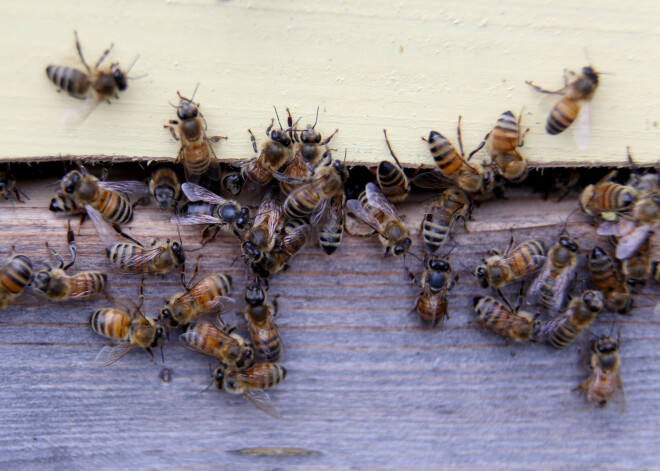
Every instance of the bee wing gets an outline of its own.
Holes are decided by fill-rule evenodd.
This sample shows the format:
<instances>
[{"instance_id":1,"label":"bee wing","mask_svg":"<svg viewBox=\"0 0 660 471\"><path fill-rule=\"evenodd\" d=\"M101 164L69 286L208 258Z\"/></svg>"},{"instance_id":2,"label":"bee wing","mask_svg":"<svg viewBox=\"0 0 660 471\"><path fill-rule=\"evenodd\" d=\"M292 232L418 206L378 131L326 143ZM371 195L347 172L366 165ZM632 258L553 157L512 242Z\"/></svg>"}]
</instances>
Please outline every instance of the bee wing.
<instances>
[{"instance_id":1,"label":"bee wing","mask_svg":"<svg viewBox=\"0 0 660 471\"><path fill-rule=\"evenodd\" d=\"M378 208L385 213L388 219L400 219L392 204L387 198L376 184L369 182L365 188L365 193L370 204L373 206Z\"/></svg>"},{"instance_id":2,"label":"bee wing","mask_svg":"<svg viewBox=\"0 0 660 471\"><path fill-rule=\"evenodd\" d=\"M282 204L270 197L272 192L272 185L268 190L265 199L261 204L255 217L252 225L257 226L261 224L264 218L267 218L268 230L271 240L275 235L279 227L282 220L283 210Z\"/></svg>"},{"instance_id":3,"label":"bee wing","mask_svg":"<svg viewBox=\"0 0 660 471\"><path fill-rule=\"evenodd\" d=\"M181 189L188 199L193 202L200 201L204 201L220 205L227 204L229 201L199 185L189 182L181 184Z\"/></svg>"},{"instance_id":4,"label":"bee wing","mask_svg":"<svg viewBox=\"0 0 660 471\"><path fill-rule=\"evenodd\" d=\"M615 222L606 221L600 224L596 231L598 235L608 236L613 235L620 237L631 232L636 228L636 224L633 220L622 218L619 221Z\"/></svg>"},{"instance_id":5,"label":"bee wing","mask_svg":"<svg viewBox=\"0 0 660 471\"><path fill-rule=\"evenodd\" d=\"M628 234L620 238L616 250L615 255L617 259L622 260L628 259L636 253L640 246L644 243L651 233L651 225L644 225L638 227Z\"/></svg>"},{"instance_id":6,"label":"bee wing","mask_svg":"<svg viewBox=\"0 0 660 471\"><path fill-rule=\"evenodd\" d=\"M170 222L175 223L182 225L214 224L224 224L227 222L217 217L206 214L189 214L191 215L176 216L172 217Z\"/></svg>"},{"instance_id":7,"label":"bee wing","mask_svg":"<svg viewBox=\"0 0 660 471\"><path fill-rule=\"evenodd\" d=\"M187 348L194 351L208 356L217 357L215 349L209 347L209 343L199 336L197 332L191 329L190 329L179 336L179 339L183 344ZM207 329L205 333L209 339L213 338L217 341L217 345L228 342L235 342L235 340L220 329ZM212 346L214 342L209 342Z\"/></svg>"},{"instance_id":8,"label":"bee wing","mask_svg":"<svg viewBox=\"0 0 660 471\"><path fill-rule=\"evenodd\" d=\"M382 235L383 235L383 231L380 226L380 222L375 218L370 215L362 206L358 200L353 199L346 201L346 205L347 211L351 213L360 221L370 227L375 231Z\"/></svg>"},{"instance_id":9,"label":"bee wing","mask_svg":"<svg viewBox=\"0 0 660 471\"><path fill-rule=\"evenodd\" d=\"M324 199L315 207L310 216L310 222L313 227L317 226L327 219L328 214L330 206L330 199Z\"/></svg>"},{"instance_id":10,"label":"bee wing","mask_svg":"<svg viewBox=\"0 0 660 471\"><path fill-rule=\"evenodd\" d=\"M101 101L97 97L86 97L78 107L72 108L68 108L63 114L61 120L62 128L67 131L70 131L82 123L92 112Z\"/></svg>"},{"instance_id":11,"label":"bee wing","mask_svg":"<svg viewBox=\"0 0 660 471\"><path fill-rule=\"evenodd\" d=\"M148 194L148 188L145 183L138 181L99 181L98 185L108 190L123 193L130 197L142 198Z\"/></svg>"},{"instance_id":12,"label":"bee wing","mask_svg":"<svg viewBox=\"0 0 660 471\"><path fill-rule=\"evenodd\" d=\"M444 189L457 187L454 181L438 171L432 171L416 175L412 180L412 183L419 188L432 189Z\"/></svg>"},{"instance_id":13,"label":"bee wing","mask_svg":"<svg viewBox=\"0 0 660 471\"><path fill-rule=\"evenodd\" d=\"M271 402L270 397L266 391L260 390L250 390L244 393L243 392L243 397L253 404L255 407L268 415L274 418L282 418L280 413Z\"/></svg>"},{"instance_id":14,"label":"bee wing","mask_svg":"<svg viewBox=\"0 0 660 471\"><path fill-rule=\"evenodd\" d=\"M212 299L202 304L201 307L202 315L221 314L225 312L229 309L235 307L237 303L235 299L227 296L217 296Z\"/></svg>"},{"instance_id":15,"label":"bee wing","mask_svg":"<svg viewBox=\"0 0 660 471\"><path fill-rule=\"evenodd\" d=\"M577 144L580 149L585 149L590 147L591 141L591 99L582 105L578 116L576 125L573 131L574 137Z\"/></svg>"},{"instance_id":16,"label":"bee wing","mask_svg":"<svg viewBox=\"0 0 660 471\"><path fill-rule=\"evenodd\" d=\"M162 246L150 249L146 249L128 257L124 262L123 268L129 272L140 271L146 265L147 265L156 257L163 253L168 248Z\"/></svg>"},{"instance_id":17,"label":"bee wing","mask_svg":"<svg viewBox=\"0 0 660 471\"><path fill-rule=\"evenodd\" d=\"M90 296L98 293L86 280L80 277L73 277L68 281L71 285L73 294L69 295L69 299L78 299Z\"/></svg>"},{"instance_id":18,"label":"bee wing","mask_svg":"<svg viewBox=\"0 0 660 471\"><path fill-rule=\"evenodd\" d=\"M540 289L551 270L550 262L546 261L541 270L541 271L529 289L528 295L533 298L539 295Z\"/></svg>"},{"instance_id":19,"label":"bee wing","mask_svg":"<svg viewBox=\"0 0 660 471\"><path fill-rule=\"evenodd\" d=\"M289 230L286 234L282 239L282 245L286 247L290 245L291 241L300 238L307 240L311 232L311 226L308 224L303 224L301 225Z\"/></svg>"},{"instance_id":20,"label":"bee wing","mask_svg":"<svg viewBox=\"0 0 660 471\"><path fill-rule=\"evenodd\" d=\"M124 342L118 344L105 346L100 350L95 359L95 364L101 367L105 367L117 361L136 348L136 345L128 342Z\"/></svg>"},{"instance_id":21,"label":"bee wing","mask_svg":"<svg viewBox=\"0 0 660 471\"><path fill-rule=\"evenodd\" d=\"M568 286L575 268L566 268L560 275L556 277L555 282L555 287L552 300L552 305L550 310L553 315L560 312L564 303Z\"/></svg>"},{"instance_id":22,"label":"bee wing","mask_svg":"<svg viewBox=\"0 0 660 471\"><path fill-rule=\"evenodd\" d=\"M85 205L84 208L89 218L92 222L99 237L99 238L106 248L109 248L118 242L119 236L112 226L108 224L98 210L89 205Z\"/></svg>"}]
</instances>

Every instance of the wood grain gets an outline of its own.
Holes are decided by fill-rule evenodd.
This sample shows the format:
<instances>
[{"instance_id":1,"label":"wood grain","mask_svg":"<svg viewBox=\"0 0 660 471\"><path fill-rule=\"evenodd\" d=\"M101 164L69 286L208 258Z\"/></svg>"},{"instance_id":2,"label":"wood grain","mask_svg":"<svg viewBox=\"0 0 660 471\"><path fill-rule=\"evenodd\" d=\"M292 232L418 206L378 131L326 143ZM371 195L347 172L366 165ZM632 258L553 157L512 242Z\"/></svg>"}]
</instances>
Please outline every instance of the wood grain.
<instances>
[{"instance_id":1,"label":"wood grain","mask_svg":"<svg viewBox=\"0 0 660 471\"><path fill-rule=\"evenodd\" d=\"M118 4L110 0L83 3L57 0L46 2L14 2L3 9L5 41L12 46L0 50L0 102L4 111L0 116L0 159L55 160L69 156L108 160L172 160L179 147L162 125L175 116L176 91L190 96L197 83L201 84L197 95L211 133L230 136L215 148L222 160L242 160L253 156L247 129L252 128L260 142L277 106L281 116L288 105L303 125L313 122L316 109L320 107L318 130L327 135L337 128L341 129L331 145L347 150L350 162L371 164L389 156L381 131L387 127L393 146L404 165L434 164L422 139L433 128L454 141L457 116L463 115L463 134L466 150L474 149L502 112L509 109L518 114L524 105L523 127L530 127L523 153L535 166L625 165L625 148L630 145L638 162L656 164L660 135L655 73L660 54L657 26L660 16L660 5L655 1L615 2L604 6L599 0L478 2L411 0L385 5L375 0L336 2L294 0L275 4L245 0L148 0ZM127 67L139 53L140 59L130 75L146 77L133 81L117 102L101 105L84 124L70 132L61 130L60 119L65 110L79 104L69 96L56 92L43 71L49 63L80 67L73 43L73 29L78 31L87 60L92 63L114 41L111 59ZM579 150L570 130L556 137L545 134L544 120L557 99L536 93L523 82L529 79L549 89L561 89L563 69L578 71L589 61L605 74L593 101L591 148Z\"/></svg>"},{"instance_id":2,"label":"wood grain","mask_svg":"<svg viewBox=\"0 0 660 471\"><path fill-rule=\"evenodd\" d=\"M593 329L595 335L621 329L622 376L626 392L625 410L614 403L603 409L592 407L571 390L586 376L575 345L558 352L540 345L513 345L473 326L472 297L484 294L469 273L490 248L506 248L512 227L519 241L534 236L549 244L559 235L562 220L576 208L576 194L559 203L519 189L503 201L485 203L475 210L468 232L458 228L450 260L461 277L450 297L451 316L442 330L424 331L409 310L419 289L403 276L403 259L383 258L379 242L346 236L336 256L326 257L315 243L305 248L288 270L272 279L269 296L279 295L281 333L286 346L287 380L272 391L271 398L284 417L280 420L270 419L241 398L208 389L210 360L183 348L174 334L164 350L166 366L173 371L171 383L159 380L160 364L135 351L107 369L91 365L104 340L89 329L88 322L92 310L107 305L107 301L47 304L24 298L0 314L0 450L0 469L155 469L163 470L244 469L249 470L412 469L658 469L660 454L658 447L660 376L657 366L660 324L652 311L658 299L658 285L650 285L644 294L636 297L633 316L602 315ZM45 242L64 253L66 222L46 210L54 179L20 182L31 199L23 205L2 201L2 260L13 247L38 263L46 260ZM230 266L240 247L234 235L223 234L203 252L201 275L221 270L235 279L231 294L241 299L245 272L240 261ZM125 229L136 238L177 237L177 229L168 222L170 217L153 206L137 208L134 221ZM90 222L86 222L78 235L79 260L73 269L110 269ZM178 273L145 279L146 313L156 315L166 297L181 289ZM227 452L246 447L300 447L321 452L311 456L242 456ZM569 231L580 238L582 279L586 255L597 240L583 217L577 214L570 218ZM115 296L136 297L139 278L112 272L109 291ZM415 250L419 254L418 229L423 201L400 206L413 233ZM182 227L184 243L197 244L200 229ZM408 256L407 265L418 272L420 263ZM243 323L231 313L225 320Z\"/></svg>"}]
</instances>

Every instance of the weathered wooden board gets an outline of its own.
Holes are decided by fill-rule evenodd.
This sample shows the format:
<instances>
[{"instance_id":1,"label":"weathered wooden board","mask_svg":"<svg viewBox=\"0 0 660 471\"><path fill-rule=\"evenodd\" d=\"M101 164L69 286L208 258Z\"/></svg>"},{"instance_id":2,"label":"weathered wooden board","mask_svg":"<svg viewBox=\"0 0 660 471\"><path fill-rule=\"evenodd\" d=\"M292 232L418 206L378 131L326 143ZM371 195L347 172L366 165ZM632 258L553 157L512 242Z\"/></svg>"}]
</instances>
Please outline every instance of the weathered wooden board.
<instances>
[{"instance_id":1,"label":"weathered wooden board","mask_svg":"<svg viewBox=\"0 0 660 471\"><path fill-rule=\"evenodd\" d=\"M11 2L3 10L3 38L8 46L0 49L0 99L1 159L56 160L63 156L121 160L169 160L176 156L178 145L161 126L176 115L169 102L175 103L177 90L188 96L199 82L197 95L211 133L230 136L216 147L222 160L241 160L252 156L248 127L262 140L276 104L282 115L288 105L303 125L313 122L317 107L321 108L318 127L325 135L339 128L333 147L348 149L348 160L358 163L374 163L388 156L381 129L386 128L401 160L407 165L434 164L422 139L433 128L455 141L456 116L462 115L465 147L473 150L503 111L525 109L522 126L531 128L523 153L537 166L568 165L625 164L625 148L630 144L638 161L655 165L660 141L656 65L660 60L658 29L660 10L658 2L543 1L477 2L414 0L388 4L372 0L345 2L305 1L271 2L196 0L122 2L75 2L58 0L47 2ZM61 130L60 119L65 110L80 103L63 94L57 94L43 71L51 63L80 67L73 43L73 29L78 30L88 62L94 62L112 41L115 45L110 58L126 68L139 53L140 59L131 74L149 76L130 83L127 91L111 107L103 103L84 124L70 132ZM578 70L586 64L585 49L596 70L606 72L593 102L593 136L591 148L578 149L570 130L555 138L544 133L545 117L556 100L536 93L523 82L530 79L547 88L561 88L563 69Z\"/></svg>"},{"instance_id":2,"label":"weathered wooden board","mask_svg":"<svg viewBox=\"0 0 660 471\"><path fill-rule=\"evenodd\" d=\"M562 220L576 207L575 194L560 203L522 191L509 193L509 200L484 204L475 210L468 233L459 227L450 261L462 277L451 293L451 318L442 330L425 332L408 312L419 290L403 275L403 259L383 258L379 242L346 237L338 253L328 258L314 243L304 249L289 270L271 280L270 296L279 295L281 333L286 345L288 378L270 394L284 418L272 420L241 399L209 389L209 360L183 348L174 335L164 350L166 366L173 370L173 381L164 384L158 377L161 367L139 351L102 370L91 365L104 340L92 332L87 323L91 312L107 301L44 305L24 298L0 314L0 469L34 469L72 470L93 469L360 469L373 470L396 469L659 469L658 440L660 377L657 367L660 323L653 311L660 292L655 284L634 299L637 307L631 317L604 314L593 329L595 335L621 329L623 382L626 389L625 410L616 403L597 409L570 391L586 376L575 345L560 353L540 345L512 345L473 326L472 297L486 293L469 273L490 248L506 248L512 227L518 240L535 236L549 243L559 235ZM1 258L5 259L12 247L37 261L46 260L45 241L62 253L65 249L65 221L46 211L53 179L21 183L30 200L22 205L3 201ZM218 270L231 274L236 282L231 294L241 298L245 274L240 262L230 266L239 249L234 235L222 235L203 252L202 275ZM152 206L139 208L127 231L138 239L177 236L176 228L167 222L170 216ZM79 261L74 269L109 269L92 226L87 221L78 235ZM155 316L165 297L180 290L179 273L145 279L146 313ZM321 453L305 457L257 457L228 454L240 447L304 447ZM576 213L567 227L581 242L581 264L595 242L591 229ZM139 278L112 273L110 291L115 296L137 297ZM422 202L402 206L419 252L418 228ZM196 245L199 231L182 227L184 242ZM409 256L406 264L418 272L420 264Z\"/></svg>"}]
</instances>

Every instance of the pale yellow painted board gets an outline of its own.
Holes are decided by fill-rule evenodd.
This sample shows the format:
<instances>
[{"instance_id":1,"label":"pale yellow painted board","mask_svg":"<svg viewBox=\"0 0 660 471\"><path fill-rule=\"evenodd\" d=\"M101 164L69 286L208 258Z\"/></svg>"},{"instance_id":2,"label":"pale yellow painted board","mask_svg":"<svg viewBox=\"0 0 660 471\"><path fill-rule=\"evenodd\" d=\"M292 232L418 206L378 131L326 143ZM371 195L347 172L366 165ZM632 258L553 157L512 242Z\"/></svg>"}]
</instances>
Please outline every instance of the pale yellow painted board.
<instances>
[{"instance_id":1,"label":"pale yellow painted board","mask_svg":"<svg viewBox=\"0 0 660 471\"><path fill-rule=\"evenodd\" d=\"M175 102L177 89L188 95L199 81L198 96L211 133L230 136L215 148L221 159L242 159L252 156L247 127L262 140L275 104L282 113L288 105L303 123L312 122L317 105L321 107L318 129L327 134L338 127L340 131L332 143L353 162L375 162L387 156L381 130L386 126L400 159L410 165L433 162L421 137L433 128L455 140L456 117L462 113L464 141L468 150L474 148L502 111L526 109L523 124L532 128L523 151L533 164L619 164L625 161L625 147L630 145L637 160L655 164L660 146L660 100L657 87L660 58L660 4L656 1L621 2L585 1L402 1L397 3L368 0L338 2L313 0L272 2L260 1L54 1L3 2L1 69L0 156L11 159L69 156L111 156L147 159L173 158L179 148L162 125L176 115L167 101ZM80 102L56 92L43 71L49 63L78 66L72 31L78 29L86 57L92 63L113 40L115 45L111 58L126 66L140 53L141 57L132 74L149 76L133 83L111 107L102 103L89 119L71 133L60 128L61 113ZM570 131L555 137L547 136L542 127L555 98L545 98L524 85L527 78L549 88L561 87L563 68L578 70L585 65L584 48L595 68L613 74L603 76L593 103L593 135L591 148L579 150Z\"/></svg>"}]
</instances>

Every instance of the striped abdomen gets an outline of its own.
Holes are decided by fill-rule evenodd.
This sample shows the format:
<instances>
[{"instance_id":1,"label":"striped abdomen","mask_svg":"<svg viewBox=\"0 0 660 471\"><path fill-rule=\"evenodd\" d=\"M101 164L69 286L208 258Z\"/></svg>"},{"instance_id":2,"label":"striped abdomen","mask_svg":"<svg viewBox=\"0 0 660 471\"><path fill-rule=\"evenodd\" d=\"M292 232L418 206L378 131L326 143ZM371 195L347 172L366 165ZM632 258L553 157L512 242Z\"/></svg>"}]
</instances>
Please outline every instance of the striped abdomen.
<instances>
[{"instance_id":1,"label":"striped abdomen","mask_svg":"<svg viewBox=\"0 0 660 471\"><path fill-rule=\"evenodd\" d=\"M530 319L512 312L508 308L492 297L486 296L487 297L475 298L475 310L481 323L489 330L494 333L518 341L527 341L531 339L533 330L533 325Z\"/></svg>"},{"instance_id":2,"label":"striped abdomen","mask_svg":"<svg viewBox=\"0 0 660 471\"><path fill-rule=\"evenodd\" d=\"M241 170L241 175L244 180L249 180L260 185L267 185L272 179L272 171L267 166L263 164L256 158L246 163Z\"/></svg>"},{"instance_id":3,"label":"striped abdomen","mask_svg":"<svg viewBox=\"0 0 660 471\"><path fill-rule=\"evenodd\" d=\"M617 270L611 257L598 247L595 247L592 251L589 258L588 265L592 281L597 289L607 295L608 291L615 290L619 291L624 288L621 282Z\"/></svg>"},{"instance_id":4,"label":"striped abdomen","mask_svg":"<svg viewBox=\"0 0 660 471\"><path fill-rule=\"evenodd\" d=\"M121 270L133 273L149 273L149 264L142 261L142 255L146 249L137 245L129 243L117 243L106 250L106 255L111 262Z\"/></svg>"},{"instance_id":5,"label":"striped abdomen","mask_svg":"<svg viewBox=\"0 0 660 471\"><path fill-rule=\"evenodd\" d=\"M133 211L130 203L128 199L117 192L105 190L101 192L100 198L94 204L95 208L100 212L104 219L113 224L123 224L127 223L132 219Z\"/></svg>"},{"instance_id":6,"label":"striped abdomen","mask_svg":"<svg viewBox=\"0 0 660 471\"><path fill-rule=\"evenodd\" d=\"M377 170L377 179L379 187L385 196L392 202L399 202L404 200L407 196L410 190L410 184L402 168L398 167L387 161L381 161Z\"/></svg>"},{"instance_id":7,"label":"striped abdomen","mask_svg":"<svg viewBox=\"0 0 660 471\"><path fill-rule=\"evenodd\" d=\"M496 122L492 134L492 150L495 154L512 152L516 150L518 144L519 130L518 124L511 110L506 112L502 113Z\"/></svg>"},{"instance_id":8,"label":"striped abdomen","mask_svg":"<svg viewBox=\"0 0 660 471\"><path fill-rule=\"evenodd\" d=\"M181 149L184 165L188 174L193 175L201 175L205 173L210 166L212 155L212 150L210 149L210 145L206 139L202 139L194 142L189 141L183 144Z\"/></svg>"},{"instance_id":9,"label":"striped abdomen","mask_svg":"<svg viewBox=\"0 0 660 471\"><path fill-rule=\"evenodd\" d=\"M30 282L32 278L33 271L32 264L29 258L23 255L14 255L0 270L0 295L10 297L14 297L21 293Z\"/></svg>"},{"instance_id":10,"label":"striped abdomen","mask_svg":"<svg viewBox=\"0 0 660 471\"><path fill-rule=\"evenodd\" d=\"M548 116L546 124L546 130L548 134L555 135L564 131L575 120L579 113L580 107L574 100L568 97L564 97L557 103Z\"/></svg>"},{"instance_id":11,"label":"striped abdomen","mask_svg":"<svg viewBox=\"0 0 660 471\"><path fill-rule=\"evenodd\" d=\"M51 65L47 67L46 72L48 77L56 86L65 91L70 95L79 98L81 98L85 96L90 85L89 76L75 68Z\"/></svg>"},{"instance_id":12,"label":"striped abdomen","mask_svg":"<svg viewBox=\"0 0 660 471\"><path fill-rule=\"evenodd\" d=\"M326 211L329 212L324 222L317 228L318 232L320 245L326 254L330 255L336 251L340 245L344 228L345 220L345 195L342 191L341 193L332 198Z\"/></svg>"},{"instance_id":13,"label":"striped abdomen","mask_svg":"<svg viewBox=\"0 0 660 471\"><path fill-rule=\"evenodd\" d=\"M285 379L286 373L286 369L279 364L271 363L258 363L243 371L232 371L227 373L227 381L234 378L240 383L249 389L267 389L276 386Z\"/></svg>"},{"instance_id":14,"label":"striped abdomen","mask_svg":"<svg viewBox=\"0 0 660 471\"><path fill-rule=\"evenodd\" d=\"M623 211L633 206L637 198L633 188L615 183L611 182L605 182L597 187L595 198L595 205L600 209L607 211Z\"/></svg>"},{"instance_id":15,"label":"striped abdomen","mask_svg":"<svg viewBox=\"0 0 660 471\"><path fill-rule=\"evenodd\" d=\"M447 239L453 225L454 221L453 213L438 204L431 205L430 212L425 214L422 224L422 233L424 242L427 248L433 253L440 249Z\"/></svg>"},{"instance_id":16,"label":"striped abdomen","mask_svg":"<svg viewBox=\"0 0 660 471\"><path fill-rule=\"evenodd\" d=\"M179 297L174 303L176 305L186 305L191 306L192 310L199 311L203 314L207 307L213 304L214 299L220 296L226 296L231 288L231 280L228 276L221 274L216 274L203 279L195 285L188 291Z\"/></svg>"},{"instance_id":17,"label":"striped abdomen","mask_svg":"<svg viewBox=\"0 0 660 471\"><path fill-rule=\"evenodd\" d=\"M279 360L283 347L282 341L277 328L273 321L273 307L269 304L254 306L248 306L246 309L246 317L252 342L255 350L263 360L270 362Z\"/></svg>"},{"instance_id":18,"label":"striped abdomen","mask_svg":"<svg viewBox=\"0 0 660 471\"><path fill-rule=\"evenodd\" d=\"M448 176L452 177L454 175L469 168L464 162L461 156L449 140L440 134L434 131L431 131L428 141L430 151L436 163L441 171Z\"/></svg>"},{"instance_id":19,"label":"striped abdomen","mask_svg":"<svg viewBox=\"0 0 660 471\"><path fill-rule=\"evenodd\" d=\"M107 275L99 272L84 272L72 276L69 281L71 288L71 290L68 296L70 297L91 296L99 293L104 290L107 279Z\"/></svg>"},{"instance_id":20,"label":"striped abdomen","mask_svg":"<svg viewBox=\"0 0 660 471\"><path fill-rule=\"evenodd\" d=\"M534 257L543 256L546 254L542 243L536 240L529 240L517 247L505 258L493 264L493 266L504 265L510 266L515 277L511 281L527 276L538 268L540 262L535 262Z\"/></svg>"},{"instance_id":21,"label":"striped abdomen","mask_svg":"<svg viewBox=\"0 0 660 471\"><path fill-rule=\"evenodd\" d=\"M90 319L90 324L92 329L99 334L111 339L128 341L130 335L131 319L129 315L121 311L113 309L95 310Z\"/></svg>"},{"instance_id":22,"label":"striped abdomen","mask_svg":"<svg viewBox=\"0 0 660 471\"><path fill-rule=\"evenodd\" d=\"M316 182L308 182L293 190L288 196L284 204L284 210L290 219L307 218L313 211L322 199L322 195L318 192L318 186Z\"/></svg>"},{"instance_id":23,"label":"striped abdomen","mask_svg":"<svg viewBox=\"0 0 660 471\"><path fill-rule=\"evenodd\" d=\"M427 286L426 286L422 295L418 296L415 307L421 323L423 327L432 328L442 324L445 318L448 317L448 306L446 294L446 290L442 290L439 292L434 292Z\"/></svg>"}]
</instances>

